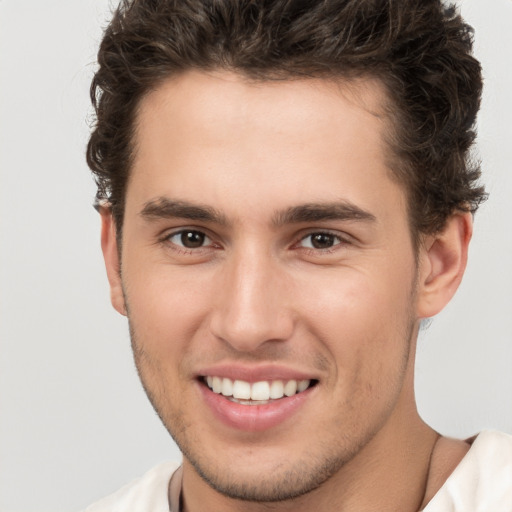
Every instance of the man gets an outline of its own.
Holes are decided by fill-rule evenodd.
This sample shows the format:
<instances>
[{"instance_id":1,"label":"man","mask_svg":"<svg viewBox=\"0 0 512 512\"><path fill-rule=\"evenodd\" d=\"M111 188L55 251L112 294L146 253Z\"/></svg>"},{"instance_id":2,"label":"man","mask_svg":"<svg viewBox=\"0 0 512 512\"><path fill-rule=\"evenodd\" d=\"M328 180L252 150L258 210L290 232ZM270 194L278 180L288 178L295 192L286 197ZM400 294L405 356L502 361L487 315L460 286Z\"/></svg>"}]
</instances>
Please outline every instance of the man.
<instances>
[{"instance_id":1,"label":"man","mask_svg":"<svg viewBox=\"0 0 512 512\"><path fill-rule=\"evenodd\" d=\"M442 437L422 421L415 406L413 383L416 340L422 320L436 315L451 299L463 276L472 229L472 215L486 194L478 183L479 169L468 157L481 90L480 64L471 56L471 31L453 9L433 0L300 2L135 0L121 4L103 38L92 93L98 119L88 147L88 162L96 177L102 225L102 245L115 309L128 317L136 366L151 403L183 453L183 465L165 464L87 510L129 511L334 510L374 511L512 510L512 440L504 434L486 432L468 442Z\"/></svg>"}]
</instances>

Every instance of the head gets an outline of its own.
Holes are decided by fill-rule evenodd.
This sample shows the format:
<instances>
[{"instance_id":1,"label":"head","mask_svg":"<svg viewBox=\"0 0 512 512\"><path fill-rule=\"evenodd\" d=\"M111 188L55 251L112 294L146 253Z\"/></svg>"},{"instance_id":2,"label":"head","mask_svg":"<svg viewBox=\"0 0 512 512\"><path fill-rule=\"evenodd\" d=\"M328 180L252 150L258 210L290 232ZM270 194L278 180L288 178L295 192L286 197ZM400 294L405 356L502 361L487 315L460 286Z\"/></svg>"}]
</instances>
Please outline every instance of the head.
<instances>
[{"instance_id":1,"label":"head","mask_svg":"<svg viewBox=\"0 0 512 512\"><path fill-rule=\"evenodd\" d=\"M184 453L187 472L226 496L255 501L275 501L298 497L330 481L345 467L372 466L371 459L392 439L405 439L414 420L413 376L414 344L420 319L436 314L452 296L462 276L471 229L469 217L484 195L468 156L481 87L479 65L471 56L471 32L454 11L432 1L248 2L228 0L194 2L148 0L122 3L104 37L92 90L98 118L87 156L97 178L104 225L103 244L114 306L129 318L136 365L150 400ZM297 381L305 388L295 395Z\"/></svg>"},{"instance_id":2,"label":"head","mask_svg":"<svg viewBox=\"0 0 512 512\"><path fill-rule=\"evenodd\" d=\"M167 79L192 69L232 71L253 80L268 81L316 77L349 82L361 77L378 79L386 91L386 101L382 111L388 122L387 140L391 170L407 192L412 236L439 231L453 211L475 211L484 196L483 188L477 185L480 170L468 152L475 138L474 125L479 107L482 83L479 63L472 56L472 29L464 23L453 7L444 6L439 0L375 1L304 2L162 1L135 1L123 0L106 31L98 54L99 68L91 85L91 98L96 110L97 122L88 144L87 159L98 184L97 199L108 204L112 210L118 231L122 231L125 195L135 148L137 109L144 97Z\"/></svg>"}]
</instances>

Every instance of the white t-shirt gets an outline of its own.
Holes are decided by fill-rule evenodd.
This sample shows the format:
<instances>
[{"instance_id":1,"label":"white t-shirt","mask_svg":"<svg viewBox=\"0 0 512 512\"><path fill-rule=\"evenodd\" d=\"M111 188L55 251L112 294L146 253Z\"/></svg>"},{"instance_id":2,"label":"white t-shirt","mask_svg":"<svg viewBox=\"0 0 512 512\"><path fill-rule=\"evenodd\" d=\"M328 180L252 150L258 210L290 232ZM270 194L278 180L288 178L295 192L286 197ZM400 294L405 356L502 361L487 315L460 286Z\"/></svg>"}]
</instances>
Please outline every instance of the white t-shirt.
<instances>
[{"instance_id":1,"label":"white t-shirt","mask_svg":"<svg viewBox=\"0 0 512 512\"><path fill-rule=\"evenodd\" d=\"M83 512L179 512L177 511L170 511L168 492L170 479L181 464L178 462L164 462L153 468L140 478L126 485L113 494L106 497L86 508Z\"/></svg>"},{"instance_id":2,"label":"white t-shirt","mask_svg":"<svg viewBox=\"0 0 512 512\"><path fill-rule=\"evenodd\" d=\"M425 512L512 512L512 436L504 433L492 431L484 431L477 436L468 452L441 488L423 510Z\"/></svg>"},{"instance_id":3,"label":"white t-shirt","mask_svg":"<svg viewBox=\"0 0 512 512\"><path fill-rule=\"evenodd\" d=\"M512 512L512 435L491 431L485 431L477 436L468 452L438 492L424 509L424 512ZM169 509L168 492L170 480L180 463L166 462L153 468L141 478L127 485L115 493L88 507L84 512L179 512Z\"/></svg>"}]
</instances>

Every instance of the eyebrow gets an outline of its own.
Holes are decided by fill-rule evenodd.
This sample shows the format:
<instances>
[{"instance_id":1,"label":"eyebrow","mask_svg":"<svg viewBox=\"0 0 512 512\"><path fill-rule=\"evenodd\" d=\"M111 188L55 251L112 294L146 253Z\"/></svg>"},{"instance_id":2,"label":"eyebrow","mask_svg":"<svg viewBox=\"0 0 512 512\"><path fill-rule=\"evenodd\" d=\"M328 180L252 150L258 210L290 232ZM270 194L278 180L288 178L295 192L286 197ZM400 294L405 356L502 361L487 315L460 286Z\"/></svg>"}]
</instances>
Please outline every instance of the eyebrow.
<instances>
[{"instance_id":1,"label":"eyebrow","mask_svg":"<svg viewBox=\"0 0 512 512\"><path fill-rule=\"evenodd\" d=\"M350 221L360 221L373 222L377 219L373 214L358 207L348 202L325 203L312 203L291 207L281 212L276 213L273 220L274 224L278 226L287 224L325 221L329 220Z\"/></svg>"},{"instance_id":2,"label":"eyebrow","mask_svg":"<svg viewBox=\"0 0 512 512\"><path fill-rule=\"evenodd\" d=\"M162 219L181 218L190 220L214 223L222 225L226 225L227 221L224 215L215 209L205 205L191 203L187 201L174 200L164 197L159 198L146 202L140 213L142 217L149 220L155 219Z\"/></svg>"},{"instance_id":3,"label":"eyebrow","mask_svg":"<svg viewBox=\"0 0 512 512\"><path fill-rule=\"evenodd\" d=\"M331 203L310 203L294 206L275 213L271 222L276 226L332 220L349 221L361 221L372 222L377 219L373 214L358 207L350 202L343 201ZM217 210L209 206L181 200L174 200L163 196L146 202L140 214L144 218L150 220L180 218L196 221L207 222L225 226L228 222L225 216Z\"/></svg>"}]
</instances>

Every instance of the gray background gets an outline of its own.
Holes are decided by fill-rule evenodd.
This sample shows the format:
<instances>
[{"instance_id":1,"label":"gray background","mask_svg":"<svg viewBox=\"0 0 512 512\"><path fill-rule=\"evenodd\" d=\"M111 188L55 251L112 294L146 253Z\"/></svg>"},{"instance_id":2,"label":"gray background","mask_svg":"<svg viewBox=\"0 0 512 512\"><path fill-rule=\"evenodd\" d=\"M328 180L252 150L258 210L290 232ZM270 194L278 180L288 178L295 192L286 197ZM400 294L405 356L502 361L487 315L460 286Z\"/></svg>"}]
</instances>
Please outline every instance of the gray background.
<instances>
[{"instance_id":1,"label":"gray background","mask_svg":"<svg viewBox=\"0 0 512 512\"><path fill-rule=\"evenodd\" d=\"M0 317L0 512L55 512L76 510L115 489L161 460L180 456L143 394L132 363L126 321L112 310L99 245L99 218L91 206L95 190L84 161L89 112L88 89L101 30L109 16L107 0L0 0ZM417 369L417 391L420 410L424 418L444 434L464 437L489 427L512 433L512 231L511 227L512 165L512 4L512 0L467 0L460 2L463 14L476 30L476 52L484 67L486 87L479 127L479 153L484 162L485 180L492 196L478 214L467 276L455 299L421 336Z\"/></svg>"}]
</instances>

